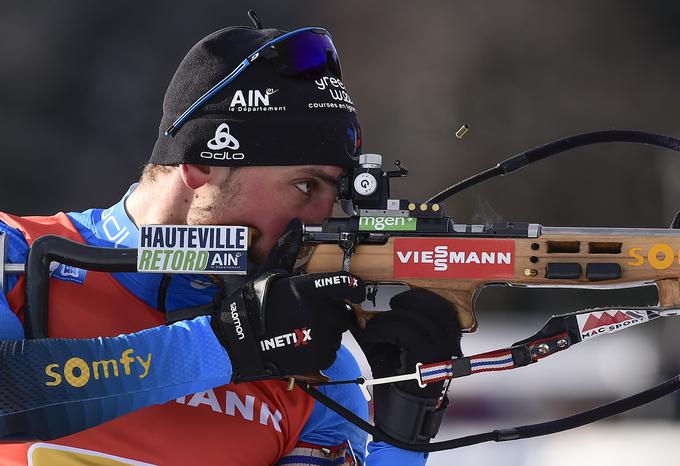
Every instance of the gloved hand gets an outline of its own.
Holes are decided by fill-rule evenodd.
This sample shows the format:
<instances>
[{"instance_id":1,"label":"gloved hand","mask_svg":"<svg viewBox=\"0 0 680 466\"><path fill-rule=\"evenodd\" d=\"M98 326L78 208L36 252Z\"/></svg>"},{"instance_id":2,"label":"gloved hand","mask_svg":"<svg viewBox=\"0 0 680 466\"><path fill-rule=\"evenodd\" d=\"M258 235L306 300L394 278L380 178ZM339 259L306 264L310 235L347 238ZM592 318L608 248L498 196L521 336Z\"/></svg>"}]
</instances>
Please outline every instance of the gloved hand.
<instances>
[{"instance_id":1,"label":"gloved hand","mask_svg":"<svg viewBox=\"0 0 680 466\"><path fill-rule=\"evenodd\" d=\"M347 308L346 301L358 303L365 299L365 286L359 278L345 272L309 274L290 276L303 238L300 220L293 220L256 277L224 300L219 313L212 318L213 328L229 354L234 371L233 381L237 382L278 377L282 376L311 374L329 367L334 361L342 340L342 333L349 328L354 319L353 312Z\"/></svg>"},{"instance_id":2,"label":"gloved hand","mask_svg":"<svg viewBox=\"0 0 680 466\"><path fill-rule=\"evenodd\" d=\"M461 330L452 304L441 297L424 289L415 289L394 296L390 302L391 310L380 314L369 320L364 330L355 335L368 360L375 378L416 372L416 363L432 363L462 356L460 346ZM415 380L392 384L374 386L374 416L376 425L389 434L408 442L425 442L435 435L440 425L447 402L446 398L440 401L444 382L431 383L422 389Z\"/></svg>"}]
</instances>

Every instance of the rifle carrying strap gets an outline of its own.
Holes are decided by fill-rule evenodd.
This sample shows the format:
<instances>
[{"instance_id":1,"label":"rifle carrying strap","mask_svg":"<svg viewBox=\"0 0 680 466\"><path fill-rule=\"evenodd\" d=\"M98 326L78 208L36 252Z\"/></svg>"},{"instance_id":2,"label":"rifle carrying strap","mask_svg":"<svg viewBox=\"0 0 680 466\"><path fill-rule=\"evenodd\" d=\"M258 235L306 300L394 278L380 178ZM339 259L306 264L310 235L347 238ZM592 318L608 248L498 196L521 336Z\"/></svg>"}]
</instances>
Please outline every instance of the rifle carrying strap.
<instances>
[{"instance_id":1,"label":"rifle carrying strap","mask_svg":"<svg viewBox=\"0 0 680 466\"><path fill-rule=\"evenodd\" d=\"M448 379L454 379L484 372L510 370L529 365L556 353L567 349L578 343L603 335L609 334L660 318L680 315L680 309L663 309L652 307L617 307L590 309L551 317L541 330L534 335L509 347L465 357L427 364L420 366L420 380L425 384Z\"/></svg>"},{"instance_id":2,"label":"rifle carrying strap","mask_svg":"<svg viewBox=\"0 0 680 466\"><path fill-rule=\"evenodd\" d=\"M532 364L543 358L568 348L579 342L601 335L608 334L659 318L680 315L680 309L618 307L592 309L551 317L541 330L531 337L516 343L510 347L466 357L422 365L419 369L420 381L424 384L467 376L482 372L508 370ZM392 429L387 432L367 422L311 386L325 384L297 382L299 387L313 397L346 419L372 435L374 439L386 442L403 449L422 452L432 452L458 448L490 441L500 442L541 436L560 432L589 424L625 412L653 401L680 389L680 374L646 391L564 418L537 424L500 429L444 441L427 443L422 435L412 435L408 441ZM361 383L363 379L334 381L329 384ZM374 390L380 390L381 384L375 384ZM432 411L443 415L444 409Z\"/></svg>"}]
</instances>

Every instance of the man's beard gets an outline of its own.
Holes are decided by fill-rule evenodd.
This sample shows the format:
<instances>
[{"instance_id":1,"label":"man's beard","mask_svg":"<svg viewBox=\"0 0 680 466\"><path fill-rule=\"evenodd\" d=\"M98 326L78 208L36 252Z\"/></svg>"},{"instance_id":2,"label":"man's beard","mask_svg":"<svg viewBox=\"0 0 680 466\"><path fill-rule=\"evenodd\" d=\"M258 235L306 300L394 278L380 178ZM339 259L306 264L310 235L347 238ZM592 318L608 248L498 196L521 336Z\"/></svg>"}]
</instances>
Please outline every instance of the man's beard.
<instances>
[{"instance_id":1,"label":"man's beard","mask_svg":"<svg viewBox=\"0 0 680 466\"><path fill-rule=\"evenodd\" d=\"M264 263L268 255L269 251L263 249L261 244L258 240L260 236L259 231L253 227L249 227L249 231L250 239L248 251L248 258L256 264L259 265Z\"/></svg>"},{"instance_id":2,"label":"man's beard","mask_svg":"<svg viewBox=\"0 0 680 466\"><path fill-rule=\"evenodd\" d=\"M194 198L187 214L187 224L192 225L221 225L225 224L223 219L230 206L236 205L241 192L240 184L231 177L220 186L214 188L202 198ZM263 250L258 240L260 233L252 227L249 227L249 233L251 234L248 255L249 259L258 264L264 263L269 251Z\"/></svg>"},{"instance_id":3,"label":"man's beard","mask_svg":"<svg viewBox=\"0 0 680 466\"><path fill-rule=\"evenodd\" d=\"M240 184L231 173L222 185L212 187L210 191L201 197L197 194L194 195L187 216L187 224L192 225L218 225L223 223L222 219L231 206L236 204L241 191Z\"/></svg>"}]
</instances>

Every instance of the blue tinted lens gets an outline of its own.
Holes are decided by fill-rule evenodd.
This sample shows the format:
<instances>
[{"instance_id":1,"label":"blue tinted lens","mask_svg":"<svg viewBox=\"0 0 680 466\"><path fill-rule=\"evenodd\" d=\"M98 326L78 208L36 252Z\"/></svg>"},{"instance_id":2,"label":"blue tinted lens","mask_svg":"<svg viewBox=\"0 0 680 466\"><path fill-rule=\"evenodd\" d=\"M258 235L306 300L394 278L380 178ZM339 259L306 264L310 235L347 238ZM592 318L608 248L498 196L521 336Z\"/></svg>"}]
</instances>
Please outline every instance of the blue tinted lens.
<instances>
[{"instance_id":1,"label":"blue tinted lens","mask_svg":"<svg viewBox=\"0 0 680 466\"><path fill-rule=\"evenodd\" d=\"M330 37L324 30L309 30L291 36L273 46L277 53L280 73L286 76L293 76L307 79L317 77L329 72L338 79L342 78L338 55Z\"/></svg>"}]
</instances>

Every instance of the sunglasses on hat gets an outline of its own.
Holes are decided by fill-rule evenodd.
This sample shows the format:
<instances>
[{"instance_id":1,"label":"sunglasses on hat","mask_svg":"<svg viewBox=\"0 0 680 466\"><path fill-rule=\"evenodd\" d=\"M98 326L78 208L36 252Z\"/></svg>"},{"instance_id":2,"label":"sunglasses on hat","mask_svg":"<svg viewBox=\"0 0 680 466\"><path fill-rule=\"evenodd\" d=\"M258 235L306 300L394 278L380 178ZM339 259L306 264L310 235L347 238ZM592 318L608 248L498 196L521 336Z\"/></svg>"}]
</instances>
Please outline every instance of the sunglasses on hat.
<instances>
[{"instance_id":1,"label":"sunglasses on hat","mask_svg":"<svg viewBox=\"0 0 680 466\"><path fill-rule=\"evenodd\" d=\"M338 54L332 42L330 34L327 30L317 27L306 27L286 33L266 43L250 54L231 72L200 97L175 120L165 132L165 136L171 136L179 130L194 112L200 108L204 103L231 82L253 63L262 59L273 60L279 73L284 76L311 79L321 76L328 71L340 80L342 77Z\"/></svg>"}]
</instances>

